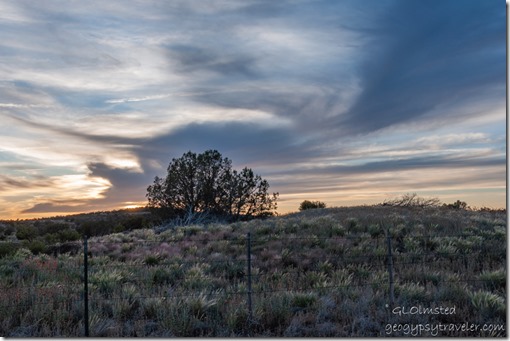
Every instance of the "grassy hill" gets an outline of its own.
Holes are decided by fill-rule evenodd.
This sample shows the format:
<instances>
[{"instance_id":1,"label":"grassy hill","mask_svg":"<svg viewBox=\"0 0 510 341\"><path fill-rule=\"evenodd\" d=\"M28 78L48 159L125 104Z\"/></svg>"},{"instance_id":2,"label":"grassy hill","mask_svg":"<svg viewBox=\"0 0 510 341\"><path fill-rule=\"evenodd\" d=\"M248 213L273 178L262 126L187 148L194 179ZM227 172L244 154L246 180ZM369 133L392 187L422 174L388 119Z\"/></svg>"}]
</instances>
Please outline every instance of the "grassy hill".
<instances>
[{"instance_id":1,"label":"grassy hill","mask_svg":"<svg viewBox=\"0 0 510 341\"><path fill-rule=\"evenodd\" d=\"M506 212L435 208L428 209L364 206L360 207L309 210L284 216L238 223L128 229L87 239L90 336L411 336L506 336ZM60 248L64 243L70 248L30 249L33 240L44 241L45 235L36 234L19 242L19 225L11 232L6 224L0 248L4 248L0 264L0 336L84 336L84 289L83 241L58 239L59 232L74 228L68 224L53 232ZM115 220L108 220L104 226L114 232ZM390 261L388 243L392 245ZM248 304L251 291L251 310Z\"/></svg>"}]
</instances>

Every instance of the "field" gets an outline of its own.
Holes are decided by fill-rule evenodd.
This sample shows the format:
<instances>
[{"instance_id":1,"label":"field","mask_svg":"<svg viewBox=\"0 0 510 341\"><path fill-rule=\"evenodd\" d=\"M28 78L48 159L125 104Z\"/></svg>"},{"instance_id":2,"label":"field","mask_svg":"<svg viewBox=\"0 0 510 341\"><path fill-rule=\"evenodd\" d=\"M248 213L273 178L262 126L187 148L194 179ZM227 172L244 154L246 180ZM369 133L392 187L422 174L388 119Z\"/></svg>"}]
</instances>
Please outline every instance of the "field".
<instances>
[{"instance_id":1,"label":"field","mask_svg":"<svg viewBox=\"0 0 510 341\"><path fill-rule=\"evenodd\" d=\"M28 336L84 336L87 328L90 336L145 336L149 337L212 336L232 337L247 336L269 337L273 336L465 336L506 336L506 254L507 223L506 212L437 208L402 208L378 206L315 209L273 218L237 223L127 229L117 228L120 232L90 237L87 241L87 267L84 263L84 243L71 221L52 231L54 246L36 245L45 239L25 225L5 225L0 248L0 335L13 337ZM109 232L115 232L115 226L107 226ZM85 278L89 289L84 296ZM88 313L84 308L88 298Z\"/></svg>"}]
</instances>

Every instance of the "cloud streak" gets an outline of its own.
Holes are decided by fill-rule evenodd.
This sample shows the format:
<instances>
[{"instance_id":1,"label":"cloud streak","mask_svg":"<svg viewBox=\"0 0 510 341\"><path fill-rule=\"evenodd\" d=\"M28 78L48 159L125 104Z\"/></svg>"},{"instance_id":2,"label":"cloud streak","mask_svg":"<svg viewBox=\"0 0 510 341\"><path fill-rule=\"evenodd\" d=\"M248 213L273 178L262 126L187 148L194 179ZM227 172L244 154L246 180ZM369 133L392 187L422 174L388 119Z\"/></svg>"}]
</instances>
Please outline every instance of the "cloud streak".
<instances>
[{"instance_id":1,"label":"cloud streak","mask_svg":"<svg viewBox=\"0 0 510 341\"><path fill-rule=\"evenodd\" d=\"M228 1L88 1L70 5L55 1L19 1L0 4L0 118L4 124L0 128L0 218L17 218L123 207L144 201L145 190L155 175L163 176L170 159L190 150L198 152L213 148L232 159L236 167L249 166L269 180L273 190L281 192L281 212L298 209L300 199L325 200L330 206L380 202L390 196L414 191L449 199L474 200L476 205L504 206L506 142L505 114L506 22L504 6L494 1L431 0L427 2L402 0L382 1Z\"/></svg>"}]
</instances>

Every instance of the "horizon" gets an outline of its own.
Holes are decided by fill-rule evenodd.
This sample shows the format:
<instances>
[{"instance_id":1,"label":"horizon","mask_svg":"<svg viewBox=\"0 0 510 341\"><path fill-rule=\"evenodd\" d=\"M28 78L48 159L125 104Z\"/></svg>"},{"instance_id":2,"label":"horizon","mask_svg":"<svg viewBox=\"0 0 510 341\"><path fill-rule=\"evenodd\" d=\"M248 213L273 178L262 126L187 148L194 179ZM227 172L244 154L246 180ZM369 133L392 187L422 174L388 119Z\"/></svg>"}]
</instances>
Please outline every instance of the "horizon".
<instances>
[{"instance_id":1,"label":"horizon","mask_svg":"<svg viewBox=\"0 0 510 341\"><path fill-rule=\"evenodd\" d=\"M116 208L111 210L101 211L94 211L71 213L60 215L37 216L20 219L0 219L0 222L24 221L50 219L59 219L71 217L79 215L90 215L106 213L112 213L120 211L128 211L132 210L134 211L151 209L147 206L134 206L132 207ZM347 206L327 206L323 208L316 208L319 209L325 210L332 209L341 209L364 208L377 207L384 206L382 201L381 203L366 204L362 204ZM506 210L506 207L492 207L482 206L480 207L468 205L466 202L467 206L464 210L473 211L477 211L489 209L492 210ZM302 211L298 208L295 210L291 210L283 212L276 212L276 215L270 217L272 218L282 217L289 215L311 210L309 209ZM454 202L449 203L439 202L438 206L433 206L433 208L441 209L449 204L454 204ZM438 199L436 198L427 198L419 197L422 199ZM389 205L388 208L392 208L399 207ZM259 218L255 217L254 219L265 219L268 217ZM393 199L397 199L401 197L391 198ZM406 208L405 205L401 208ZM406 207L409 208L413 207Z\"/></svg>"},{"instance_id":2,"label":"horizon","mask_svg":"<svg viewBox=\"0 0 510 341\"><path fill-rule=\"evenodd\" d=\"M145 193L155 176L165 177L168 162L188 151L199 152L214 148L231 160L235 169L248 167L270 182L269 192L279 192L278 214L296 212L302 200L320 200L329 207L371 205L409 193L436 198L447 204L460 200L472 207L506 208L506 4L500 1L448 0L281 1L276 3L263 1L99 1L72 4L45 0L0 3L0 78L0 116L3 123L0 136L0 220L31 219L121 209L146 204Z\"/></svg>"}]
</instances>

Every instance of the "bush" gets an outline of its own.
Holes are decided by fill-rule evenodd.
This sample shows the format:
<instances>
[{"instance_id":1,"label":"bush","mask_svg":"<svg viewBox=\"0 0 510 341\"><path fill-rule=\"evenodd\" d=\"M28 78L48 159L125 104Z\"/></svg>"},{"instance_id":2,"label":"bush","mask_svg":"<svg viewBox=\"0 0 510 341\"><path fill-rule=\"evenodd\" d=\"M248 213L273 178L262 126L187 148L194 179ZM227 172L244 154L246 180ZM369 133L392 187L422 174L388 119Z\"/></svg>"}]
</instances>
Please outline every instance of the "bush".
<instances>
[{"instance_id":1,"label":"bush","mask_svg":"<svg viewBox=\"0 0 510 341\"><path fill-rule=\"evenodd\" d=\"M148 227L150 225L148 221L142 216L130 216L125 219L121 224L125 227L124 230L129 230L140 229Z\"/></svg>"},{"instance_id":2,"label":"bush","mask_svg":"<svg viewBox=\"0 0 510 341\"><path fill-rule=\"evenodd\" d=\"M55 244L59 242L59 237L57 233L52 233L50 234L45 234L43 238L46 243L46 244L50 245L51 244Z\"/></svg>"},{"instance_id":3,"label":"bush","mask_svg":"<svg viewBox=\"0 0 510 341\"><path fill-rule=\"evenodd\" d=\"M11 225L5 225L0 223L0 239L4 239L8 236L15 232L15 228Z\"/></svg>"},{"instance_id":4,"label":"bush","mask_svg":"<svg viewBox=\"0 0 510 341\"><path fill-rule=\"evenodd\" d=\"M155 271L152 275L152 282L154 285L158 285L169 284L173 282L172 274L164 269L159 268L155 270Z\"/></svg>"},{"instance_id":5,"label":"bush","mask_svg":"<svg viewBox=\"0 0 510 341\"><path fill-rule=\"evenodd\" d=\"M70 228L63 230L58 233L59 238L60 242L73 241L79 240L81 237L80 233L73 229Z\"/></svg>"},{"instance_id":6,"label":"bush","mask_svg":"<svg viewBox=\"0 0 510 341\"><path fill-rule=\"evenodd\" d=\"M40 253L44 253L47 249L46 243L42 240L40 239L37 239L29 241L26 243L26 247L35 255L39 254Z\"/></svg>"},{"instance_id":7,"label":"bush","mask_svg":"<svg viewBox=\"0 0 510 341\"><path fill-rule=\"evenodd\" d=\"M19 245L14 243L4 242L0 242L0 258L7 256L12 255L16 252L19 247Z\"/></svg>"},{"instance_id":8,"label":"bush","mask_svg":"<svg viewBox=\"0 0 510 341\"><path fill-rule=\"evenodd\" d=\"M115 233L119 233L125 231L126 231L126 227L121 223L117 223L113 228L113 232Z\"/></svg>"},{"instance_id":9,"label":"bush","mask_svg":"<svg viewBox=\"0 0 510 341\"><path fill-rule=\"evenodd\" d=\"M465 202L458 200L457 201L451 204L443 204L443 208L444 207L452 209L465 209L468 207L466 202Z\"/></svg>"},{"instance_id":10,"label":"bush","mask_svg":"<svg viewBox=\"0 0 510 341\"><path fill-rule=\"evenodd\" d=\"M159 255L149 255L145 257L144 263L149 266L154 266L160 263L160 259Z\"/></svg>"},{"instance_id":11,"label":"bush","mask_svg":"<svg viewBox=\"0 0 510 341\"><path fill-rule=\"evenodd\" d=\"M501 270L489 271L484 272L479 275L479 279L483 284L486 289L491 290L500 290L504 292L506 285L506 271L503 269L499 269Z\"/></svg>"},{"instance_id":12,"label":"bush","mask_svg":"<svg viewBox=\"0 0 510 341\"><path fill-rule=\"evenodd\" d=\"M69 228L69 226L67 223L51 222L50 222L40 229L40 235L45 234L55 234L60 232L61 231Z\"/></svg>"},{"instance_id":13,"label":"bush","mask_svg":"<svg viewBox=\"0 0 510 341\"><path fill-rule=\"evenodd\" d=\"M103 235L107 234L111 232L111 227L106 220L99 220L97 221L86 221L82 223L81 224L78 229L78 233L89 236L94 236Z\"/></svg>"},{"instance_id":14,"label":"bush","mask_svg":"<svg viewBox=\"0 0 510 341\"><path fill-rule=\"evenodd\" d=\"M302 211L310 209L325 208L326 208L326 204L323 202L318 201L314 201L304 200L300 205L299 210Z\"/></svg>"},{"instance_id":15,"label":"bush","mask_svg":"<svg viewBox=\"0 0 510 341\"><path fill-rule=\"evenodd\" d=\"M16 230L16 237L21 240L31 240L35 239L38 235L38 233L37 228L31 225L24 224L19 226L18 226Z\"/></svg>"}]
</instances>

